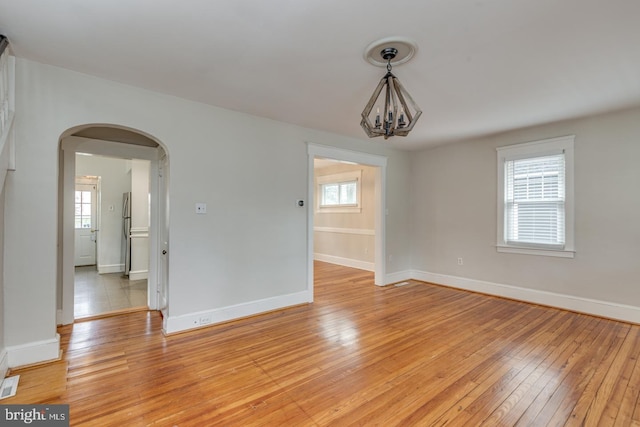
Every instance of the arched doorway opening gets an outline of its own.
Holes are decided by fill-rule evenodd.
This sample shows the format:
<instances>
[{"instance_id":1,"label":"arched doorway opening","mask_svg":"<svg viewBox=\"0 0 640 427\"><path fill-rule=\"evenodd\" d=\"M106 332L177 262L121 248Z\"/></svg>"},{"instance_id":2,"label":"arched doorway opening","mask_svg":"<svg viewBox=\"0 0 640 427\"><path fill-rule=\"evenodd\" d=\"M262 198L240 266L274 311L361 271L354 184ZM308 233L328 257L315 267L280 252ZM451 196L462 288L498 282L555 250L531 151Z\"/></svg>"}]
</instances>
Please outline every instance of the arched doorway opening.
<instances>
[{"instance_id":1,"label":"arched doorway opening","mask_svg":"<svg viewBox=\"0 0 640 427\"><path fill-rule=\"evenodd\" d=\"M146 303L149 309L163 311L165 320L168 315L168 214L169 162L167 150L157 139L138 130L110 124L87 124L68 129L62 134L59 141L58 206L58 263L57 294L57 324L72 324L75 319L75 292L74 288L75 272L75 234L77 218L76 213L75 187L76 177L76 160L78 153L141 162L148 165L148 202L148 218L144 224L136 229L136 240L131 239L131 243L146 242L146 258L142 262L144 267L137 266L133 272L139 274L143 271L147 279ZM96 223L94 238L98 235L100 226ZM122 212L119 205L117 215ZM113 206L106 206L108 211ZM136 257L140 260L144 257Z\"/></svg>"}]
</instances>

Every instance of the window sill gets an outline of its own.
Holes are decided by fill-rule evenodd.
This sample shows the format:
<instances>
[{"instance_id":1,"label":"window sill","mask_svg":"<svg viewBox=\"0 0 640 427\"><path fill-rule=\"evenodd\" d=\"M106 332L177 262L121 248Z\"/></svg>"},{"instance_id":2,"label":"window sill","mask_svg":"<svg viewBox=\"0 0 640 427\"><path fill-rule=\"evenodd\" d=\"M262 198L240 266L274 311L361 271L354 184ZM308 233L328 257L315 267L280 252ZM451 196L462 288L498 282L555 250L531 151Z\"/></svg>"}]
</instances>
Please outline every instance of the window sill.
<instances>
[{"instance_id":1,"label":"window sill","mask_svg":"<svg viewBox=\"0 0 640 427\"><path fill-rule=\"evenodd\" d=\"M497 245L497 252L504 253L511 253L529 255L548 256L553 257L570 258L574 258L575 254L575 251L570 250L531 248L509 246L501 245Z\"/></svg>"},{"instance_id":2,"label":"window sill","mask_svg":"<svg viewBox=\"0 0 640 427\"><path fill-rule=\"evenodd\" d=\"M361 208L356 206L357 207L321 207L315 211L317 212L315 213L361 213Z\"/></svg>"}]
</instances>

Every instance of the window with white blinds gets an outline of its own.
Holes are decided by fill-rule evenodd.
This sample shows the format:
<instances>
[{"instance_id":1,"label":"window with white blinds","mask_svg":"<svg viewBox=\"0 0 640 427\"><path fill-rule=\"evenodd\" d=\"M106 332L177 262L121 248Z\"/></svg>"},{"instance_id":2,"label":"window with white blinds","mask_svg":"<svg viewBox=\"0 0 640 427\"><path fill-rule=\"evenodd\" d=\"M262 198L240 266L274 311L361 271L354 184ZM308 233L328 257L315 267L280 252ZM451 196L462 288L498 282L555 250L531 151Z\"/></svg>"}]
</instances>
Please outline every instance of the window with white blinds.
<instances>
[{"instance_id":1,"label":"window with white blinds","mask_svg":"<svg viewBox=\"0 0 640 427\"><path fill-rule=\"evenodd\" d=\"M565 240L565 168L564 153L555 155L506 161L505 166L505 227L507 243L517 243L551 245L563 248Z\"/></svg>"},{"instance_id":2,"label":"window with white blinds","mask_svg":"<svg viewBox=\"0 0 640 427\"><path fill-rule=\"evenodd\" d=\"M573 257L573 193L572 184L573 162L573 136L498 148L499 192L498 250L502 252L511 252Z\"/></svg>"}]
</instances>

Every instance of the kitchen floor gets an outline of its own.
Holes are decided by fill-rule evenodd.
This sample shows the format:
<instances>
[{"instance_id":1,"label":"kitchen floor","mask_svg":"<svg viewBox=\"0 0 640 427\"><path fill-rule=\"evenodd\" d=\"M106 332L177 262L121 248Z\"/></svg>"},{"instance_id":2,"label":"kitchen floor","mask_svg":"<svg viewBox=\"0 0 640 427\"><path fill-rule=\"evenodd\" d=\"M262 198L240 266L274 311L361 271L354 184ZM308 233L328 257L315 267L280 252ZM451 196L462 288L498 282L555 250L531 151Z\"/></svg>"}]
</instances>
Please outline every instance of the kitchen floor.
<instances>
[{"instance_id":1,"label":"kitchen floor","mask_svg":"<svg viewBox=\"0 0 640 427\"><path fill-rule=\"evenodd\" d=\"M74 311L76 319L97 316L114 312L147 308L147 280L131 280L119 273L98 274L95 266L75 267L75 302Z\"/></svg>"}]
</instances>

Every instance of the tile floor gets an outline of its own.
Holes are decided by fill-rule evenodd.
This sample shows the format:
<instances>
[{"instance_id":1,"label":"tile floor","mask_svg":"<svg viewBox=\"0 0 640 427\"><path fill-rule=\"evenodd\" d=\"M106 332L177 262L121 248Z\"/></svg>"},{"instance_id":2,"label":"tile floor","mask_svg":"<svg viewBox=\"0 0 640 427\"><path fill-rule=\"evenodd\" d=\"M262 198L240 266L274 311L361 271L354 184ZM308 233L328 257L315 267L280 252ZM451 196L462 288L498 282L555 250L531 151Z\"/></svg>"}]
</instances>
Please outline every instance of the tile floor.
<instances>
[{"instance_id":1,"label":"tile floor","mask_svg":"<svg viewBox=\"0 0 640 427\"><path fill-rule=\"evenodd\" d=\"M75 293L74 310L76 319L95 316L115 311L147 307L147 280L135 280L131 281L120 273L98 274L95 266L75 267Z\"/></svg>"}]
</instances>

